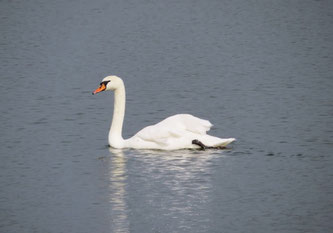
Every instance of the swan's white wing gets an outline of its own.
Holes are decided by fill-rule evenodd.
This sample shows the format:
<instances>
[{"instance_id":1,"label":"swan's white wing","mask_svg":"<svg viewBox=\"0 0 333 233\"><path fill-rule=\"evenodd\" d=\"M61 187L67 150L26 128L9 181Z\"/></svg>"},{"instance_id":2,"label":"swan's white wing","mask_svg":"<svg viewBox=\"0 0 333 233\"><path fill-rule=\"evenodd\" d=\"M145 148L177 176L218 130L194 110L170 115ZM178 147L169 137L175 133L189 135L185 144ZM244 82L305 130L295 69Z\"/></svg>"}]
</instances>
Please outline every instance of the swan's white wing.
<instances>
[{"instance_id":1,"label":"swan's white wing","mask_svg":"<svg viewBox=\"0 0 333 233\"><path fill-rule=\"evenodd\" d=\"M148 126L138 132L138 133L128 140L130 147L143 148L168 149L173 150L173 149L192 148L196 148L197 146L192 144L192 140L196 139L202 141L205 145L210 146L225 145L229 143L235 139L230 140L222 139L205 134L213 126L209 121L198 118L188 114L178 114L173 116L169 117L162 121L154 125Z\"/></svg>"},{"instance_id":2,"label":"swan's white wing","mask_svg":"<svg viewBox=\"0 0 333 233\"><path fill-rule=\"evenodd\" d=\"M145 140L152 141L156 140L158 138L183 137L185 133L189 133L189 132L202 135L206 133L210 129L212 125L209 121L198 118L193 116L189 114L178 114L173 116L169 117L162 121L154 125L146 127L140 131L135 135Z\"/></svg>"}]
</instances>

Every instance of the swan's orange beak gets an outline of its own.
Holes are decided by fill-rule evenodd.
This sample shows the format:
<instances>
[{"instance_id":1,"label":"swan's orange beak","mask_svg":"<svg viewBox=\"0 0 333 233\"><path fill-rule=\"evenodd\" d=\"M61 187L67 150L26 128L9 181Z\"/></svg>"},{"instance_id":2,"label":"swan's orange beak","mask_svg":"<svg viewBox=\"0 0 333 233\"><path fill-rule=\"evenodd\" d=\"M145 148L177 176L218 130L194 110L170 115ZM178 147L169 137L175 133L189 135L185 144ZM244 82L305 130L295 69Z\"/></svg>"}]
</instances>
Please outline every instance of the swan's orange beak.
<instances>
[{"instance_id":1,"label":"swan's orange beak","mask_svg":"<svg viewBox=\"0 0 333 233\"><path fill-rule=\"evenodd\" d=\"M104 83L102 83L99 88L98 88L92 93L93 95L103 91L107 88L106 87Z\"/></svg>"}]
</instances>

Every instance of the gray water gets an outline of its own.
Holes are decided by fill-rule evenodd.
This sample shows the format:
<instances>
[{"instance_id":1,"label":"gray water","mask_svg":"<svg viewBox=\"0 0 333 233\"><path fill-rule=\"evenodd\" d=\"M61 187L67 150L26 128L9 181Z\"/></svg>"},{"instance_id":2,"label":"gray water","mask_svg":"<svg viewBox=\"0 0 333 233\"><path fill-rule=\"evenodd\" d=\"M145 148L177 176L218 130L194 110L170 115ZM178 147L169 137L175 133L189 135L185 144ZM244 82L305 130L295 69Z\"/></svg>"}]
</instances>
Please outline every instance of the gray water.
<instances>
[{"instance_id":1,"label":"gray water","mask_svg":"<svg viewBox=\"0 0 333 233\"><path fill-rule=\"evenodd\" d=\"M333 227L333 157L333 54L333 5L331 1L220 1L216 0L152 1L145 0L131 1L100 0L64 1L11 1L1 0L0 5L0 62L1 66L0 95L0 232L83 233L100 232L329 232ZM128 138L142 128L177 113L189 113L211 121L214 125L211 134L222 137L234 137L238 140L224 151L156 151L112 150L107 147L107 136L112 116L113 102L112 92L92 96L91 92L97 88L103 77L112 74L123 77L127 90L127 105L123 137Z\"/></svg>"}]
</instances>

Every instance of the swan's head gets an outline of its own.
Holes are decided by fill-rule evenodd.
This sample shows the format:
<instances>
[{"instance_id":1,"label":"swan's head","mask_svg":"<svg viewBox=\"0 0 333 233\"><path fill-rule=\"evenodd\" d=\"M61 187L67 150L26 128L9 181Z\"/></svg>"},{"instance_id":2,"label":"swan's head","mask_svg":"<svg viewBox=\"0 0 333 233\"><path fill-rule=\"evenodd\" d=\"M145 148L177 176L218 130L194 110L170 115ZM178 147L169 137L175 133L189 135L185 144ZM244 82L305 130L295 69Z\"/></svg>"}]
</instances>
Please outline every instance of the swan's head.
<instances>
[{"instance_id":1,"label":"swan's head","mask_svg":"<svg viewBox=\"0 0 333 233\"><path fill-rule=\"evenodd\" d=\"M92 93L93 95L103 91L111 90L115 90L124 85L122 79L116 76L108 76L104 78L100 84L99 88L98 88Z\"/></svg>"}]
</instances>

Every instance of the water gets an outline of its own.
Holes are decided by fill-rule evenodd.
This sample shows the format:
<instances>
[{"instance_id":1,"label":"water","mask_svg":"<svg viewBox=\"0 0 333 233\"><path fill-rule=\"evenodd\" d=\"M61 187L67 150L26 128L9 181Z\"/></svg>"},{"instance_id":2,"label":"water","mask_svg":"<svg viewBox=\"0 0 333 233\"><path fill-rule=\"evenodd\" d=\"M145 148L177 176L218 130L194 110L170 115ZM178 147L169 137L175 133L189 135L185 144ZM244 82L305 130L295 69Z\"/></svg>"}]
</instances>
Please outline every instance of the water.
<instances>
[{"instance_id":1,"label":"water","mask_svg":"<svg viewBox=\"0 0 333 233\"><path fill-rule=\"evenodd\" d=\"M332 171L333 115L332 48L333 35L332 20L333 4L328 1L137 1L0 1L1 22L0 55L1 70L0 93L0 232L224 232L329 232L332 228L333 196ZM124 79L127 90L127 106L123 137L129 137L142 128L177 113L189 113L211 121L214 125L211 134L223 137L235 137L238 141L225 151L188 151L164 152L160 151L110 150L107 146L107 136L112 114L113 101L111 93L90 95L104 77L112 73Z\"/></svg>"}]
</instances>

